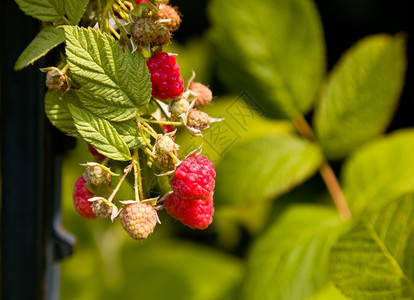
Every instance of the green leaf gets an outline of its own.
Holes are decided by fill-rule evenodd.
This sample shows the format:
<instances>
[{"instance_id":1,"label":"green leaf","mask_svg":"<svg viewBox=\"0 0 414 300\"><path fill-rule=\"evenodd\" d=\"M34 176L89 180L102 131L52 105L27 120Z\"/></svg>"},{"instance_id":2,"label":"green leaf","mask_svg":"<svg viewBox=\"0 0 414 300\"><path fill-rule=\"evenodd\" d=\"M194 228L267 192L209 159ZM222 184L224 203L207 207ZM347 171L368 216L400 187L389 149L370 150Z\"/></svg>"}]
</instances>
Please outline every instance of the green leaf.
<instances>
[{"instance_id":1,"label":"green leaf","mask_svg":"<svg viewBox=\"0 0 414 300\"><path fill-rule=\"evenodd\" d=\"M222 203L226 202L230 203L259 201L271 198L286 192L302 182L314 173L322 163L323 159L321 151L316 145L297 137L285 135L274 135L257 139L253 139L239 144L228 151L220 161L216 168L217 173L215 197Z\"/></svg>"},{"instance_id":2,"label":"green leaf","mask_svg":"<svg viewBox=\"0 0 414 300\"><path fill-rule=\"evenodd\" d=\"M404 39L402 35L392 36L382 34L365 38L352 47L341 59L331 74L321 97L321 101L315 113L315 126L317 137L328 157L335 159L341 158L360 145L383 132L388 125L396 109L397 104L403 85L406 65Z\"/></svg>"},{"instance_id":3,"label":"green leaf","mask_svg":"<svg viewBox=\"0 0 414 300\"><path fill-rule=\"evenodd\" d=\"M328 284L328 276L327 271L329 252L331 247L336 241L338 237L344 230L345 224L341 222L337 213L332 209L310 205L298 205L290 208L281 218L271 225L267 232L257 240L249 254L245 281L241 291L242 299L251 300L257 299L300 300L310 297Z\"/></svg>"},{"instance_id":4,"label":"green leaf","mask_svg":"<svg viewBox=\"0 0 414 300\"><path fill-rule=\"evenodd\" d=\"M312 1L304 0L264 0L259 3L252 1L229 0L225 1L216 0L211 2L210 9L210 16L213 24L212 37L216 52L220 74L223 80L234 92L239 93L243 90L248 92L263 105L265 111L272 117L293 117L300 113L307 113L311 108L318 88L325 71L325 53L322 28L318 13Z\"/></svg>"},{"instance_id":5,"label":"green leaf","mask_svg":"<svg viewBox=\"0 0 414 300\"><path fill-rule=\"evenodd\" d=\"M82 28L74 26L64 26L66 38L66 52L71 76L82 85L82 89L79 91L80 99L84 107L105 119L112 121L124 121L132 118L137 115L140 107L148 103L151 95L151 85L149 72L144 59L138 52L133 53L126 47L124 53L118 43L109 35L100 33L99 31L91 28Z\"/></svg>"},{"instance_id":6,"label":"green leaf","mask_svg":"<svg viewBox=\"0 0 414 300\"><path fill-rule=\"evenodd\" d=\"M378 213L367 220L360 222L353 226L349 232L342 236L332 250L330 258L330 275L336 284L344 294L354 299L414 299L414 263L413 258L414 199L414 194L408 194L391 203Z\"/></svg>"},{"instance_id":7,"label":"green leaf","mask_svg":"<svg viewBox=\"0 0 414 300\"><path fill-rule=\"evenodd\" d=\"M52 22L61 20L64 14L64 0L15 0L21 10L26 14L45 22Z\"/></svg>"},{"instance_id":8,"label":"green leaf","mask_svg":"<svg viewBox=\"0 0 414 300\"><path fill-rule=\"evenodd\" d=\"M144 138L140 132L137 127L137 125L134 120L127 120L129 121L119 122L111 122L112 125L116 130L127 145L129 149L135 149L140 148L146 145L145 142ZM147 133L145 137L149 140L150 138Z\"/></svg>"},{"instance_id":9,"label":"green leaf","mask_svg":"<svg viewBox=\"0 0 414 300\"><path fill-rule=\"evenodd\" d=\"M64 5L65 3L65 12L69 20L72 25L77 25L85 11L86 7L89 2L89 0L65 0Z\"/></svg>"},{"instance_id":10,"label":"green leaf","mask_svg":"<svg viewBox=\"0 0 414 300\"><path fill-rule=\"evenodd\" d=\"M382 206L397 197L410 191L414 191L414 130L401 130L391 134L385 138L367 145L357 151L346 162L341 177L344 193L353 214L356 215L364 214L370 211L377 210Z\"/></svg>"},{"instance_id":11,"label":"green leaf","mask_svg":"<svg viewBox=\"0 0 414 300\"><path fill-rule=\"evenodd\" d=\"M75 123L76 129L86 142L90 143L99 153L109 158L120 161L126 161L131 159L131 155L127 145L122 139L110 122L98 117L87 110L68 102L68 107Z\"/></svg>"},{"instance_id":12,"label":"green leaf","mask_svg":"<svg viewBox=\"0 0 414 300\"><path fill-rule=\"evenodd\" d=\"M14 67L16 71L20 70L26 67L45 55L52 49L63 42L64 42L65 38L63 29L52 26L47 26L41 30L35 38L25 49L21 54L18 59Z\"/></svg>"},{"instance_id":13,"label":"green leaf","mask_svg":"<svg viewBox=\"0 0 414 300\"><path fill-rule=\"evenodd\" d=\"M330 283L323 288L316 294L305 300L344 300L351 299L342 294L342 292L338 289L330 282Z\"/></svg>"},{"instance_id":14,"label":"green leaf","mask_svg":"<svg viewBox=\"0 0 414 300\"><path fill-rule=\"evenodd\" d=\"M52 124L60 130L66 133L75 132L76 130L72 116L68 108L67 101L68 98L73 96L71 92L65 93L54 92L48 91L45 96L45 112L48 118Z\"/></svg>"}]
</instances>

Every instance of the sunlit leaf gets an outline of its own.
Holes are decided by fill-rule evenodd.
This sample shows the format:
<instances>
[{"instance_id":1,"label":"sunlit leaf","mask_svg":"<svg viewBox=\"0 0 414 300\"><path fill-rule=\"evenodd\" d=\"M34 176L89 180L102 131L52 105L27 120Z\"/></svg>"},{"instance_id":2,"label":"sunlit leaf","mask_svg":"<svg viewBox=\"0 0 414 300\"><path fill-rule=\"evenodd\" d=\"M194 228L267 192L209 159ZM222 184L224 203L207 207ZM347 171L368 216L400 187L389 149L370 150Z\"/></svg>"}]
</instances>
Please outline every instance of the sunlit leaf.
<instances>
[{"instance_id":1,"label":"sunlit leaf","mask_svg":"<svg viewBox=\"0 0 414 300\"><path fill-rule=\"evenodd\" d=\"M383 132L388 125L395 111L404 81L404 76L406 65L404 39L401 35L391 36L382 34L368 37L360 41L348 51L344 55L332 72L325 88L322 93L321 100L315 114L315 126L317 136L326 154L332 158L342 158L355 148Z\"/></svg>"},{"instance_id":2,"label":"sunlit leaf","mask_svg":"<svg viewBox=\"0 0 414 300\"><path fill-rule=\"evenodd\" d=\"M21 10L26 14L45 22L53 22L62 19L64 12L64 0L15 0Z\"/></svg>"},{"instance_id":3,"label":"sunlit leaf","mask_svg":"<svg viewBox=\"0 0 414 300\"><path fill-rule=\"evenodd\" d=\"M414 191L414 130L400 130L384 138L365 146L357 151L346 161L341 178L342 179L345 196L354 215L359 215L368 211L376 210L396 197L410 191Z\"/></svg>"},{"instance_id":4,"label":"sunlit leaf","mask_svg":"<svg viewBox=\"0 0 414 300\"><path fill-rule=\"evenodd\" d=\"M257 299L300 300L305 299L315 294L320 289L324 288L328 283L327 265L330 248L334 244L346 225L341 222L337 213L332 209L309 205L294 206L290 209L261 236L254 245L248 256L247 275L241 291L242 299L251 300Z\"/></svg>"},{"instance_id":5,"label":"sunlit leaf","mask_svg":"<svg viewBox=\"0 0 414 300\"><path fill-rule=\"evenodd\" d=\"M413 245L414 237L413 233L414 223L414 194L408 194L386 206L378 213L354 225L351 230L341 237L333 248L330 258L330 274L332 278L344 294L354 299L414 299L414 274Z\"/></svg>"},{"instance_id":6,"label":"sunlit leaf","mask_svg":"<svg viewBox=\"0 0 414 300\"><path fill-rule=\"evenodd\" d=\"M45 55L52 49L63 42L65 38L63 29L52 26L47 26L41 30L35 38L25 49L21 54L18 59L14 67L15 70L20 70L26 67Z\"/></svg>"},{"instance_id":7,"label":"sunlit leaf","mask_svg":"<svg viewBox=\"0 0 414 300\"><path fill-rule=\"evenodd\" d=\"M227 152L218 164L216 168L217 174L215 196L222 203L252 202L271 198L286 192L302 182L313 174L319 167L323 161L323 157L320 148L314 144L303 139L297 137L286 135L273 135L255 139L249 140L234 147Z\"/></svg>"},{"instance_id":8,"label":"sunlit leaf","mask_svg":"<svg viewBox=\"0 0 414 300\"><path fill-rule=\"evenodd\" d=\"M84 140L90 144L100 153L112 159L122 161L131 160L131 155L127 145L122 139L119 134L109 121L100 118L87 110L69 103L68 102L68 107L73 118L77 130Z\"/></svg>"},{"instance_id":9,"label":"sunlit leaf","mask_svg":"<svg viewBox=\"0 0 414 300\"><path fill-rule=\"evenodd\" d=\"M80 99L84 107L92 111L97 115L105 119L112 121L124 121L132 118L137 115L140 107L148 103L151 93L151 85L148 68L146 66L144 58L137 52L133 53L126 47L124 52L117 41L109 35L100 33L98 30L90 28L87 29L74 26L64 26L66 41L66 51L69 68L71 75L83 87L79 91Z\"/></svg>"}]
</instances>

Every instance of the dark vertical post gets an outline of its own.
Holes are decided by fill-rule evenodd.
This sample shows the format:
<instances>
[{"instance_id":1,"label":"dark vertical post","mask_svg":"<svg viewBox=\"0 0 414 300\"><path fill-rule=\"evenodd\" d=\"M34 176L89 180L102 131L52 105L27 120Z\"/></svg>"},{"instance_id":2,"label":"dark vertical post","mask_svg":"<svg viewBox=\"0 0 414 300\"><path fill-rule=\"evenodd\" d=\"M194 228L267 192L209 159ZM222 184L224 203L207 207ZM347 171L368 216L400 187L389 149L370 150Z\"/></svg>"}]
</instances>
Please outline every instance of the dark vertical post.
<instances>
[{"instance_id":1,"label":"dark vertical post","mask_svg":"<svg viewBox=\"0 0 414 300\"><path fill-rule=\"evenodd\" d=\"M60 162L65 142L57 141L55 133L45 118L43 110L43 98L44 76L39 70L38 64L14 73L13 66L17 58L22 51L38 33L40 25L38 21L23 14L13 0L2 1L2 8L0 12L1 31L0 40L0 92L1 108L0 112L1 148L1 226L0 230L1 256L1 300L59 299L59 259L72 253L73 240L60 229ZM59 140L62 135L57 135Z\"/></svg>"}]
</instances>

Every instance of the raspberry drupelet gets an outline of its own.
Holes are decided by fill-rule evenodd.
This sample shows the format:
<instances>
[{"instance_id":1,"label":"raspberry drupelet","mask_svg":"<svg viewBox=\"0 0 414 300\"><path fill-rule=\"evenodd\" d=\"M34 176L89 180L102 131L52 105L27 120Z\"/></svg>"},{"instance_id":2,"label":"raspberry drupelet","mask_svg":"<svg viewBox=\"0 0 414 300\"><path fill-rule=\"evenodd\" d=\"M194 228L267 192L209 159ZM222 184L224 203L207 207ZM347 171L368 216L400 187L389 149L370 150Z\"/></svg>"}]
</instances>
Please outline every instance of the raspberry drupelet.
<instances>
[{"instance_id":1,"label":"raspberry drupelet","mask_svg":"<svg viewBox=\"0 0 414 300\"><path fill-rule=\"evenodd\" d=\"M170 182L174 193L179 197L189 199L206 199L210 197L213 192L215 185L215 179L216 174L213 163L209 161L207 157L199 155L201 156L190 156L185 159L180 166L176 169L175 173Z\"/></svg>"},{"instance_id":2,"label":"raspberry drupelet","mask_svg":"<svg viewBox=\"0 0 414 300\"><path fill-rule=\"evenodd\" d=\"M152 89L152 96L158 99L162 100L171 99L175 99L183 93L184 89L184 81L181 76L179 72L180 68L175 59L175 57L164 52L162 52L147 60L147 65L149 69L151 75Z\"/></svg>"}]
</instances>

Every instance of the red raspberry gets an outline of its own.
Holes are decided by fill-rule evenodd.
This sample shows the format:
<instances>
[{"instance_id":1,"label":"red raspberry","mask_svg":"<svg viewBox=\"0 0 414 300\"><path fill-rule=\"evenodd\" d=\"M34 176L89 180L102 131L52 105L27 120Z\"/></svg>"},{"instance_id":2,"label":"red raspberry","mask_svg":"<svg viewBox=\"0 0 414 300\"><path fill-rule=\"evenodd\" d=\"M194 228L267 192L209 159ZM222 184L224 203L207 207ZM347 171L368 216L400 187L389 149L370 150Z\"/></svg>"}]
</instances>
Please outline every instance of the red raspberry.
<instances>
[{"instance_id":1,"label":"red raspberry","mask_svg":"<svg viewBox=\"0 0 414 300\"><path fill-rule=\"evenodd\" d=\"M184 82L179 72L180 68L176 61L174 56L171 56L164 52L162 52L147 60L147 65L151 74L152 90L152 95L158 99L165 100L169 98L174 99L181 95L184 90Z\"/></svg>"},{"instance_id":2,"label":"red raspberry","mask_svg":"<svg viewBox=\"0 0 414 300\"><path fill-rule=\"evenodd\" d=\"M164 201L164 205L168 213L173 217L178 220L185 225L193 229L204 229L208 227L212 222L212 218L214 211L213 200L212 196L207 199L203 200L193 200L177 197L176 193L171 193Z\"/></svg>"},{"instance_id":3,"label":"red raspberry","mask_svg":"<svg viewBox=\"0 0 414 300\"><path fill-rule=\"evenodd\" d=\"M88 149L91 154L95 157L95 159L99 160L103 160L105 157L105 156L101 154L94 148L89 143L88 145Z\"/></svg>"},{"instance_id":4,"label":"red raspberry","mask_svg":"<svg viewBox=\"0 0 414 300\"><path fill-rule=\"evenodd\" d=\"M150 1L146 0L134 0L134 2L138 5L142 3L147 3Z\"/></svg>"},{"instance_id":5,"label":"red raspberry","mask_svg":"<svg viewBox=\"0 0 414 300\"><path fill-rule=\"evenodd\" d=\"M174 192L179 197L189 199L206 199L210 197L215 186L215 181L214 179L216 174L213 163L203 156L190 156L182 162L182 164L177 168L173 177L170 182Z\"/></svg>"},{"instance_id":6,"label":"red raspberry","mask_svg":"<svg viewBox=\"0 0 414 300\"><path fill-rule=\"evenodd\" d=\"M91 207L92 203L87 200L95 196L85 187L86 181L83 177L79 177L75 183L75 184L73 192L73 199L75 207L77 211L83 218L88 219L95 219L96 217Z\"/></svg>"},{"instance_id":7,"label":"red raspberry","mask_svg":"<svg viewBox=\"0 0 414 300\"><path fill-rule=\"evenodd\" d=\"M163 124L162 123L161 128L165 135L166 134L167 134L174 131L174 129L175 131L174 126L170 125L165 125Z\"/></svg>"}]
</instances>

